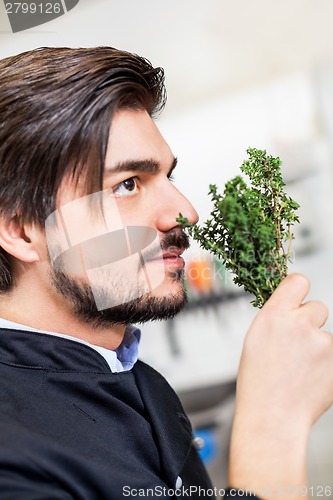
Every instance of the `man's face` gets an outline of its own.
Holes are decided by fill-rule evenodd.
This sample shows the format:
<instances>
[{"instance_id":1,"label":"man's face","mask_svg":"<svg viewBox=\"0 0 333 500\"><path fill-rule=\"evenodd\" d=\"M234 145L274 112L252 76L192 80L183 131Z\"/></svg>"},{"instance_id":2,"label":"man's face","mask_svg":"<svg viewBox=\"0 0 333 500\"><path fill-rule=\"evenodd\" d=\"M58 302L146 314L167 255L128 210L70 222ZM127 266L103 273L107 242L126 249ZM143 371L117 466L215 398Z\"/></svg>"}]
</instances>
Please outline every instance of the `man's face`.
<instances>
[{"instance_id":1,"label":"man's face","mask_svg":"<svg viewBox=\"0 0 333 500\"><path fill-rule=\"evenodd\" d=\"M184 261L180 255L188 246L188 239L177 225L176 218L180 212L192 222L197 222L197 214L189 202L172 183L170 177L176 163L174 156L152 120L145 111L128 111L122 110L113 117L105 163L105 172L102 192L79 197L68 184L60 190L58 210L46 220L47 242L52 265L52 281L57 291L73 304L76 315L89 322L105 326L117 323L131 323L171 317L181 309L186 301L182 283Z\"/></svg>"}]
</instances>

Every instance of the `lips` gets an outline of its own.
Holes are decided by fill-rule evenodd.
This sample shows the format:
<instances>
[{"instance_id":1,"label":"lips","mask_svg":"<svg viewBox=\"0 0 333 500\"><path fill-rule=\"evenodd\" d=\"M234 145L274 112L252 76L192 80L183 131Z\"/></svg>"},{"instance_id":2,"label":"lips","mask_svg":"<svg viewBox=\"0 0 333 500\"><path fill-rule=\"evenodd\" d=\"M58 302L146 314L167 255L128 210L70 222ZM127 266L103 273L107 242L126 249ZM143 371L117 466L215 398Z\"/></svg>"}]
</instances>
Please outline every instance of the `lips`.
<instances>
[{"instance_id":1,"label":"lips","mask_svg":"<svg viewBox=\"0 0 333 500\"><path fill-rule=\"evenodd\" d=\"M184 264L184 260L181 256L185 249L183 248L173 248L172 251L162 252L164 253L160 252L157 254L155 253L151 258L147 259L150 262L156 262L160 261L172 263Z\"/></svg>"},{"instance_id":2,"label":"lips","mask_svg":"<svg viewBox=\"0 0 333 500\"><path fill-rule=\"evenodd\" d=\"M171 252L167 252L162 254L162 258L165 259L169 259L176 258L180 257L184 250L183 248L178 248L180 249L176 249Z\"/></svg>"}]
</instances>

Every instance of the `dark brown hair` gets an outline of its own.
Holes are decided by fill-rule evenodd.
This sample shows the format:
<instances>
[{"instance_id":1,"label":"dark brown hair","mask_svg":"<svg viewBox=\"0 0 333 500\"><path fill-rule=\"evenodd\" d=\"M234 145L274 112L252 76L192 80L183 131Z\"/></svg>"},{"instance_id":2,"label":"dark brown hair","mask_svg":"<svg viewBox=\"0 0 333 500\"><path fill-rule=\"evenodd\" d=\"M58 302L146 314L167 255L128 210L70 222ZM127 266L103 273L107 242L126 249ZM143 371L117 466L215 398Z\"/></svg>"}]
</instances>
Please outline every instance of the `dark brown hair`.
<instances>
[{"instance_id":1,"label":"dark brown hair","mask_svg":"<svg viewBox=\"0 0 333 500\"><path fill-rule=\"evenodd\" d=\"M64 177L69 174L75 183L83 174L87 193L101 190L108 138L113 113L120 109L145 109L152 117L163 108L166 98L163 69L153 67L149 61L134 54L109 47L91 48L41 48L4 59L0 61L0 217L11 218L18 215L22 222L35 223L43 227L47 216L55 210L57 192ZM0 247L0 292L8 291L12 287L13 279L8 254Z\"/></svg>"}]
</instances>

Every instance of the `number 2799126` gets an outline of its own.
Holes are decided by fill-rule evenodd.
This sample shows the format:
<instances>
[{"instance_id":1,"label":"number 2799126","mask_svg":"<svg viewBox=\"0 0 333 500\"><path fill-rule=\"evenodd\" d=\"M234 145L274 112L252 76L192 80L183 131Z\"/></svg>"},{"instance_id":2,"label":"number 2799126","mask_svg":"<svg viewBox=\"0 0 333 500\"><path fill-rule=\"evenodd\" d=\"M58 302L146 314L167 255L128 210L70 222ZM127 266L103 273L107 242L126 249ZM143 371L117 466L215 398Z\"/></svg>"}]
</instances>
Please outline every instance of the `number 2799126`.
<instances>
[{"instance_id":1,"label":"number 2799126","mask_svg":"<svg viewBox=\"0 0 333 500\"><path fill-rule=\"evenodd\" d=\"M21 3L22 2L9 2L5 4L5 7L7 14L58 14L62 13L62 8L61 3L40 3L28 2L30 3L25 2Z\"/></svg>"}]
</instances>

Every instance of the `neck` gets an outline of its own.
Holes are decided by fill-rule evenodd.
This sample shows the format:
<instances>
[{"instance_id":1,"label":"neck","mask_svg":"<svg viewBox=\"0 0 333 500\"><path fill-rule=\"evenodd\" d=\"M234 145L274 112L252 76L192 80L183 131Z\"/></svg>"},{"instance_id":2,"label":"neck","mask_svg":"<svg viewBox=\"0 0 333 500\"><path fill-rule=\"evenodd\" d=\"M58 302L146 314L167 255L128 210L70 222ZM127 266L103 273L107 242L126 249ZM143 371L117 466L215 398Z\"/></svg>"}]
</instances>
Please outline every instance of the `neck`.
<instances>
[{"instance_id":1,"label":"neck","mask_svg":"<svg viewBox=\"0 0 333 500\"><path fill-rule=\"evenodd\" d=\"M77 317L73 311L70 304L56 292L50 289L46 290L38 280L31 280L27 274L24 280L20 280L20 283L10 292L2 296L0 302L0 317L13 322L20 323L33 328L72 336L90 343L107 349L114 350L119 346L123 338L126 325L113 325L108 328L104 327L96 328L85 321Z\"/></svg>"}]
</instances>

